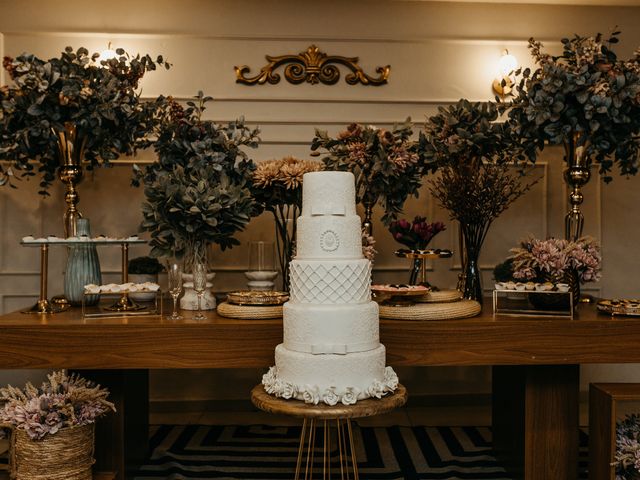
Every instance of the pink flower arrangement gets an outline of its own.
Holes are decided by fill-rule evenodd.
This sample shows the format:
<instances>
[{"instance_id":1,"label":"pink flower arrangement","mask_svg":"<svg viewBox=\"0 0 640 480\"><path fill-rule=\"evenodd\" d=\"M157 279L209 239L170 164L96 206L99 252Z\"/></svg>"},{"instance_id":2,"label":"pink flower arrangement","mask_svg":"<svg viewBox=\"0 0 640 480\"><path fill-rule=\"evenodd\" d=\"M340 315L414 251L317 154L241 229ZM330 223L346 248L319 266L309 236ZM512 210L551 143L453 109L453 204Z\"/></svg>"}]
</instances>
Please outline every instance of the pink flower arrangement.
<instances>
[{"instance_id":1,"label":"pink flower arrangement","mask_svg":"<svg viewBox=\"0 0 640 480\"><path fill-rule=\"evenodd\" d=\"M392 222L389 226L389 230L395 240L411 249L416 250L425 249L434 236L446 229L444 223L440 222L428 223L426 217L416 216L412 223L404 219Z\"/></svg>"},{"instance_id":2,"label":"pink flower arrangement","mask_svg":"<svg viewBox=\"0 0 640 480\"><path fill-rule=\"evenodd\" d=\"M31 383L27 383L24 390L10 386L0 389L0 402L6 402L0 410L0 422L10 424L16 428L25 430L31 439L36 440L42 439L47 435L55 435L61 428L87 425L95 422L97 418L111 411L115 411L115 407L111 402L107 401L108 391L76 375L68 376L65 370L48 374L48 381L44 382L40 388L34 387Z\"/></svg>"},{"instance_id":3,"label":"pink flower arrangement","mask_svg":"<svg viewBox=\"0 0 640 480\"><path fill-rule=\"evenodd\" d=\"M513 278L521 280L533 280L544 274L555 276L572 270L576 271L581 282L594 282L599 280L601 276L601 252L599 243L591 237L583 237L574 242L553 238L546 240L531 238L523 242L520 247L511 249L513 264Z\"/></svg>"}]
</instances>

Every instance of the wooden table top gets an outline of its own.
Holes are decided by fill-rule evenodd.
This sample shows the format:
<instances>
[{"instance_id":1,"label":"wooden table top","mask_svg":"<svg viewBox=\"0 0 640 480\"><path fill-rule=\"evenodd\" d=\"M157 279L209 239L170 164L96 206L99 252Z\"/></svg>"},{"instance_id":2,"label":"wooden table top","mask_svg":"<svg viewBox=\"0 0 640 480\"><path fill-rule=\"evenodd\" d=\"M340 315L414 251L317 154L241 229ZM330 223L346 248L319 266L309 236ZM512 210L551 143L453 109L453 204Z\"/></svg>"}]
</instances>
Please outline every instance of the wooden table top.
<instances>
[{"instance_id":1,"label":"wooden table top","mask_svg":"<svg viewBox=\"0 0 640 480\"><path fill-rule=\"evenodd\" d=\"M282 320L237 320L219 317L215 312L208 312L205 321L192 321L190 312L184 312L188 318L177 322L151 317L83 319L80 311L74 309L55 315L31 315L12 313L0 316L0 369L43 368L107 369L148 368L265 368L273 363L274 347L282 341ZM478 317L462 320L436 320L426 321L380 320L381 341L387 348L387 362L394 366L465 365L521 365L603 363L640 363L640 320L629 317L612 317L596 313L595 307L581 306L574 320L566 318L493 316L490 306L485 306L485 312Z\"/></svg>"}]
</instances>

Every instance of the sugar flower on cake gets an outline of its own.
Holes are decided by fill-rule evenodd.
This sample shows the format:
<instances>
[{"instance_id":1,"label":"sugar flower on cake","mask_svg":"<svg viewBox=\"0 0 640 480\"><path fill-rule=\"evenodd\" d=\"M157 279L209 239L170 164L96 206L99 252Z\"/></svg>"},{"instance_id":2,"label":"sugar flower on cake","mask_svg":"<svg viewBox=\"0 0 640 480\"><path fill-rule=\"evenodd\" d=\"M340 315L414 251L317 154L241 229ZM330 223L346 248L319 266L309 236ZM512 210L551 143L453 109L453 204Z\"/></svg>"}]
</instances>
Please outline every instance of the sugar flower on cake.
<instances>
[{"instance_id":1,"label":"sugar flower on cake","mask_svg":"<svg viewBox=\"0 0 640 480\"><path fill-rule=\"evenodd\" d=\"M351 405L357 402L360 391L357 387L347 387L343 395L341 400L344 405Z\"/></svg>"},{"instance_id":2,"label":"sugar flower on cake","mask_svg":"<svg viewBox=\"0 0 640 480\"><path fill-rule=\"evenodd\" d=\"M374 380L370 386L368 387L367 392L368 393L370 397L380 399L384 395L385 391L385 387L383 383L378 380Z\"/></svg>"},{"instance_id":3,"label":"sugar flower on cake","mask_svg":"<svg viewBox=\"0 0 640 480\"><path fill-rule=\"evenodd\" d=\"M396 373L391 366L386 366L385 371L384 382L386 391L391 392L395 391L397 389L399 382L398 377Z\"/></svg>"},{"instance_id":4,"label":"sugar flower on cake","mask_svg":"<svg viewBox=\"0 0 640 480\"><path fill-rule=\"evenodd\" d=\"M289 382L283 382L281 386L280 392L280 396L285 399L290 399L296 396L297 392L297 388L293 383Z\"/></svg>"},{"instance_id":5,"label":"sugar flower on cake","mask_svg":"<svg viewBox=\"0 0 640 480\"><path fill-rule=\"evenodd\" d=\"M336 387L331 386L333 387L329 387L322 397L322 401L326 404L332 406L336 405L340 399L338 395L336 393Z\"/></svg>"},{"instance_id":6,"label":"sugar flower on cake","mask_svg":"<svg viewBox=\"0 0 640 480\"><path fill-rule=\"evenodd\" d=\"M262 379L262 383L264 387L266 392L270 394L276 394L277 392L275 386L276 386L277 376L276 367L273 366L269 368L268 372L263 375Z\"/></svg>"},{"instance_id":7,"label":"sugar flower on cake","mask_svg":"<svg viewBox=\"0 0 640 480\"><path fill-rule=\"evenodd\" d=\"M320 400L320 395L318 386L305 385L301 390L303 402L317 405Z\"/></svg>"}]
</instances>

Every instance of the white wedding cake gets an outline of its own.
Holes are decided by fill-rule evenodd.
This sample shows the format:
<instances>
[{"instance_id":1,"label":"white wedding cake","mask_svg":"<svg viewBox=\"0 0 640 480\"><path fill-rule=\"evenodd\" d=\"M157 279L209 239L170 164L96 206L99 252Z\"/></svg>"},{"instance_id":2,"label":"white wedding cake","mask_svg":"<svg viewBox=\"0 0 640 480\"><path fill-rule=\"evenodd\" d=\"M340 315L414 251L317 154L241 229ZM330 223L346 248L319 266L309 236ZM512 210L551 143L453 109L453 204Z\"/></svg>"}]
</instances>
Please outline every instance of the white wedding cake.
<instances>
[{"instance_id":1,"label":"white wedding cake","mask_svg":"<svg viewBox=\"0 0 640 480\"><path fill-rule=\"evenodd\" d=\"M398 378L391 367L385 367L385 348L379 341L379 326L378 305L371 300L371 263L362 254L361 220L356 213L354 175L348 172L312 172L303 176L303 208L297 224L297 254L290 264L290 301L284 305L284 340L275 350L275 364L263 378L263 385L268 393L279 397L303 400L308 403L352 404L359 400L372 397L379 398L397 388Z\"/></svg>"}]
</instances>

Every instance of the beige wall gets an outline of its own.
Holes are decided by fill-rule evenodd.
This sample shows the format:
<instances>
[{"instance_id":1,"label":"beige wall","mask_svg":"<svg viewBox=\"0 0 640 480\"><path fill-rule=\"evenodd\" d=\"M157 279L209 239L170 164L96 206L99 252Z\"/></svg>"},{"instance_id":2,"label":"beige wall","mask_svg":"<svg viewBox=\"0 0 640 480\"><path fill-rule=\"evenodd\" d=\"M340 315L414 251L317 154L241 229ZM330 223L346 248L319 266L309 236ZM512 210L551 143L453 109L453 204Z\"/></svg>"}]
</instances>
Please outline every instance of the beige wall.
<instances>
[{"instance_id":1,"label":"beige wall","mask_svg":"<svg viewBox=\"0 0 640 480\"><path fill-rule=\"evenodd\" d=\"M252 154L257 161L291 154L307 158L315 125L334 133L351 121L387 126L410 115L418 128L427 116L460 97L481 100L493 97L490 87L497 60L506 47L524 63L528 62L526 39L533 35L557 49L558 39L574 32L588 34L618 26L625 32L620 49L627 56L640 42L640 7L602 7L389 1L168 1L53 2L0 0L0 54L16 55L24 51L52 57L68 44L102 51L109 41L128 50L164 54L174 65L173 70L151 74L143 82L143 97L153 97L162 93L185 99L201 89L216 99L207 112L209 118L224 121L244 115L249 123L261 125L263 144ZM19 190L0 189L0 312L13 311L36 300L38 285L38 260L33 252L17 244L22 235L61 234L62 190L57 184L47 199L38 198L36 181L21 182ZM610 187L599 184L597 177L586 189L586 231L602 239L605 258L603 281L588 290L604 296L637 296L640 259L634 248L638 234L638 180L617 179ZM380 87L349 86L342 81L335 86L281 84L250 87L236 84L233 65L248 64L255 73L264 63L264 56L301 52L314 42L326 53L360 57L364 71L373 72L378 65L391 64L390 84ZM481 258L486 287L490 287L490 269L506 255L509 247L526 234L561 235L565 202L560 151L549 149L534 170L541 180L532 191L495 223ZM143 192L129 187L130 166L126 164L87 175L80 188L80 208L97 234L122 235L136 232ZM257 381L259 372L195 371L183 376L164 371L152 373L152 395L156 398L224 398L244 396L246 388ZM458 368L454 369L407 369L402 375L414 392L487 392L487 368ZM215 256L213 261L218 274L214 288L243 287L247 259L246 242L272 237L272 221L267 216L256 219L240 237L243 246ZM390 253L397 247L381 225L374 226L381 253L376 262L376 282L401 281L406 277L406 264ZM638 380L637 366L584 367L583 383L593 379ZM425 190L419 199L408 202L406 215L426 214L433 219L448 220ZM443 287L454 285L459 268L459 260L435 262L431 279ZM60 293L65 259L63 249L51 253L50 293ZM118 279L119 255L116 249L101 248L100 259L107 278ZM453 224L436 240L436 246L456 248L456 228ZM144 151L136 161L151 161L153 154ZM133 255L146 251L138 246Z\"/></svg>"}]
</instances>

